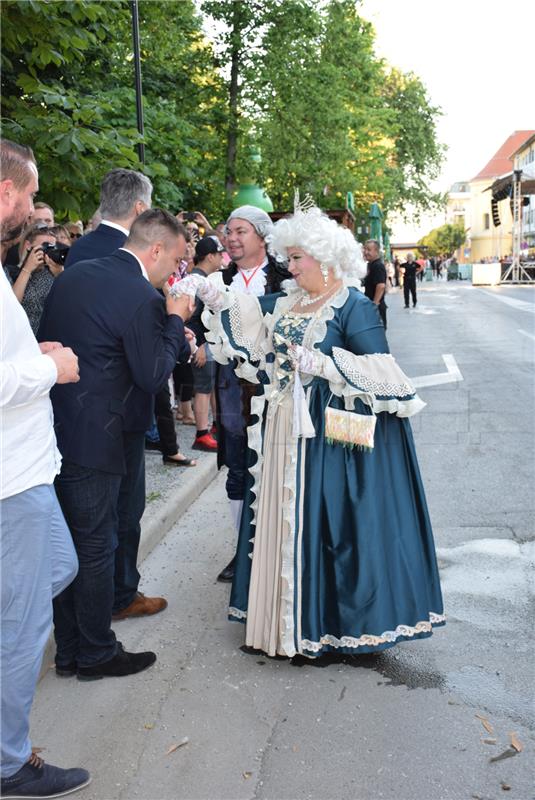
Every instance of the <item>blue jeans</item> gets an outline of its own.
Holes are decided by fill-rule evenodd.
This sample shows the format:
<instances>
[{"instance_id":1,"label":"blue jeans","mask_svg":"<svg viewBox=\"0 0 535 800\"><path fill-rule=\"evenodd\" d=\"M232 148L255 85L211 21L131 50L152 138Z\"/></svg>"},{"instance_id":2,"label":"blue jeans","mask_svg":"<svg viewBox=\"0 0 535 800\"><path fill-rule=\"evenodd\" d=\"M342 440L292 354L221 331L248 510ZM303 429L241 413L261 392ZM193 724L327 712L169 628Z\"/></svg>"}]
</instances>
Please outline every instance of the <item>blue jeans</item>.
<instances>
[{"instance_id":1,"label":"blue jeans","mask_svg":"<svg viewBox=\"0 0 535 800\"><path fill-rule=\"evenodd\" d=\"M52 625L52 598L66 588L76 576L77 559L71 538L52 485L40 485L0 501L2 626L0 683L1 687L1 778L10 777L21 768L31 755L31 743L29 737L29 717L43 655Z\"/></svg>"},{"instance_id":2,"label":"blue jeans","mask_svg":"<svg viewBox=\"0 0 535 800\"><path fill-rule=\"evenodd\" d=\"M114 592L114 555L117 544L117 506L121 476L82 466L64 460L61 471L56 480L56 489L61 506L70 530L79 561L79 572L72 584L54 600L54 621L57 650L56 664L63 666L76 662L79 667L93 666L111 659L118 650L115 635L111 629L111 620Z\"/></svg>"},{"instance_id":3,"label":"blue jeans","mask_svg":"<svg viewBox=\"0 0 535 800\"><path fill-rule=\"evenodd\" d=\"M145 437L144 432L123 433L124 441L124 449L127 473L121 479L117 510L118 514L118 544L115 554L115 564L114 577L115 587L113 607L113 614L127 607L135 599L140 579L140 574L137 568L138 553L141 533L141 520L145 507Z\"/></svg>"}]
</instances>

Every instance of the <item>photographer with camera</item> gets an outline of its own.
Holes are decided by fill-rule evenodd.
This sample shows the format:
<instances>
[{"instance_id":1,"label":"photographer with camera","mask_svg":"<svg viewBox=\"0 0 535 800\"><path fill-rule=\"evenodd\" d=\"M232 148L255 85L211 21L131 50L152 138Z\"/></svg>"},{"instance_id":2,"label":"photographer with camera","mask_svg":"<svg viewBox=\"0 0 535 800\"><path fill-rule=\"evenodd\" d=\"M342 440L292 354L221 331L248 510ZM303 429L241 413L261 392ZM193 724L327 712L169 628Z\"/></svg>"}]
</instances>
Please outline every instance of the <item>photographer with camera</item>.
<instances>
[{"instance_id":1,"label":"photographer with camera","mask_svg":"<svg viewBox=\"0 0 535 800\"><path fill-rule=\"evenodd\" d=\"M210 233L212 229L206 217L201 212L195 211L180 211L175 217L183 224L184 224L193 239L194 246L200 238L202 238Z\"/></svg>"},{"instance_id":2,"label":"photographer with camera","mask_svg":"<svg viewBox=\"0 0 535 800\"><path fill-rule=\"evenodd\" d=\"M23 232L19 248L20 262L17 275L13 284L13 291L27 314L33 333L37 333L45 301L56 277L63 271L63 265L69 248L56 242L56 237L42 221L30 226Z\"/></svg>"}]
</instances>

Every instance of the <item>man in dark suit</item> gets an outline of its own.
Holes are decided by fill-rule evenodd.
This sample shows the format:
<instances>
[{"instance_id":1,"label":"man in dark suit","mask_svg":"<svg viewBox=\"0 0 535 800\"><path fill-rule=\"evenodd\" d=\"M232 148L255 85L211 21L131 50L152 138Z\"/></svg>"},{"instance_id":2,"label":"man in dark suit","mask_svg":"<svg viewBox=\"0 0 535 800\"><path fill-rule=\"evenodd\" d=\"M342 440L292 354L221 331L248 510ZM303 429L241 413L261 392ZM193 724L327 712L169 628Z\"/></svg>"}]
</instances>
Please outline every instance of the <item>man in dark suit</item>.
<instances>
[{"instance_id":1,"label":"man in dark suit","mask_svg":"<svg viewBox=\"0 0 535 800\"><path fill-rule=\"evenodd\" d=\"M65 264L65 269L82 260L91 259L109 255L124 244L132 224L138 215L151 207L152 184L148 178L141 173L131 170L116 168L106 174L101 184L100 203L99 209L103 219L96 229L76 240L70 249Z\"/></svg>"},{"instance_id":2,"label":"man in dark suit","mask_svg":"<svg viewBox=\"0 0 535 800\"><path fill-rule=\"evenodd\" d=\"M140 419L133 401L129 405L129 413L124 426L126 471L121 482L118 504L118 517L119 521L118 544L115 554L115 581L113 613L115 620L157 613L167 608L167 601L161 597L147 597L138 591L140 576L137 565L142 516L145 508L145 470L144 429L140 428ZM151 206L152 185L147 177L136 171L117 168L107 173L102 181L99 207L102 219L97 228L80 239L71 247L65 267L71 266L82 260L111 255L117 248L122 247L136 218Z\"/></svg>"},{"instance_id":3,"label":"man in dark suit","mask_svg":"<svg viewBox=\"0 0 535 800\"><path fill-rule=\"evenodd\" d=\"M187 361L192 351L185 337L183 321L192 310L187 303L163 298L157 290L177 267L186 250L185 228L169 213L156 209L142 213L134 223L124 247L107 257L79 263L63 274L48 296L39 334L76 347L80 366L80 381L76 388L58 387L52 394L58 444L64 460L55 486L77 551L80 567L76 580L55 600L56 671L61 677L76 674L83 680L131 674L152 665L156 657L154 653L126 653L110 628L114 595L114 556L118 533L118 500L126 465L129 432L134 428L143 432L148 427L152 409L152 397L166 382L177 360Z\"/></svg>"}]
</instances>

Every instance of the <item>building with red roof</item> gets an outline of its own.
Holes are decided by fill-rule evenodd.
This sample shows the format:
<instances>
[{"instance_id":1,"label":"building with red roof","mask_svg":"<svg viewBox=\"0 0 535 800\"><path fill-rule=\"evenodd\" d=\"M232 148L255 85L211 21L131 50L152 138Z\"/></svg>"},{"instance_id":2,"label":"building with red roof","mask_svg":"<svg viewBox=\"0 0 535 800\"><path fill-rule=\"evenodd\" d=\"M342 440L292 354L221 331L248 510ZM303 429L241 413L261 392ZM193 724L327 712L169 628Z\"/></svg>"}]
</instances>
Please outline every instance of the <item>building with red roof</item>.
<instances>
[{"instance_id":1,"label":"building with red roof","mask_svg":"<svg viewBox=\"0 0 535 800\"><path fill-rule=\"evenodd\" d=\"M508 202L501 202L500 207L500 216L501 224L496 227L493 223L491 209L492 194L487 190L497 178L510 173L514 167L513 157L523 145L535 135L535 130L514 131L504 142L493 156L470 182L471 205L470 258L472 262L490 258L502 259L512 253L512 218Z\"/></svg>"}]
</instances>

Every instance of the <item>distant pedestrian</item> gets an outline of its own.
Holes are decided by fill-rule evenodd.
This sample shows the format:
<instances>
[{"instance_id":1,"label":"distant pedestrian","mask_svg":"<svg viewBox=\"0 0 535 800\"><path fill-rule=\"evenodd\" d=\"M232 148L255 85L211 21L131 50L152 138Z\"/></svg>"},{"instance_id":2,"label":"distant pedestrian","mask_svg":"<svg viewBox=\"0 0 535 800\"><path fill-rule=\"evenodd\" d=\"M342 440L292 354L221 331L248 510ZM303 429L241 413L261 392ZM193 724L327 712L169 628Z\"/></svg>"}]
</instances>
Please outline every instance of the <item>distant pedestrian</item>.
<instances>
[{"instance_id":1,"label":"distant pedestrian","mask_svg":"<svg viewBox=\"0 0 535 800\"><path fill-rule=\"evenodd\" d=\"M395 286L398 287L401 285L400 280L400 261L398 257L396 256L393 263L394 267L395 275Z\"/></svg>"},{"instance_id":2,"label":"distant pedestrian","mask_svg":"<svg viewBox=\"0 0 535 800\"><path fill-rule=\"evenodd\" d=\"M417 304L416 279L417 274L425 269L414 260L414 254L410 251L407 255L407 261L400 266L403 276L403 289L404 293L405 309L409 309L409 299L412 295L412 303L414 308Z\"/></svg>"},{"instance_id":3,"label":"distant pedestrian","mask_svg":"<svg viewBox=\"0 0 535 800\"><path fill-rule=\"evenodd\" d=\"M365 294L377 307L385 329L387 328L386 311L387 307L384 298L386 287L387 276L385 266L381 258L380 245L377 240L371 239L365 242L363 249L363 254L364 258L367 262L367 272L363 282L365 289Z\"/></svg>"}]
</instances>

